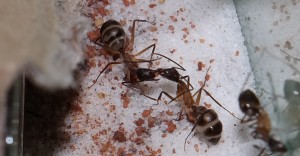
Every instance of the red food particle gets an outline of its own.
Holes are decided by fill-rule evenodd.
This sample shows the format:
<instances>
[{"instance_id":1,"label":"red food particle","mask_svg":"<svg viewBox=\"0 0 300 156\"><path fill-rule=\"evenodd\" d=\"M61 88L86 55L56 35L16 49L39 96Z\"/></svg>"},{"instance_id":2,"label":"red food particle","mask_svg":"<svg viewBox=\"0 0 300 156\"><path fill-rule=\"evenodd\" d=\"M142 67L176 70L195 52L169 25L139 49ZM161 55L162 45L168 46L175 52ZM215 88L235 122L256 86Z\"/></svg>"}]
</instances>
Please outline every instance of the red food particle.
<instances>
[{"instance_id":1,"label":"red food particle","mask_svg":"<svg viewBox=\"0 0 300 156\"><path fill-rule=\"evenodd\" d=\"M202 70L206 65L200 61L199 63L198 61L198 70L201 71L202 71Z\"/></svg>"},{"instance_id":2,"label":"red food particle","mask_svg":"<svg viewBox=\"0 0 300 156\"><path fill-rule=\"evenodd\" d=\"M163 135L162 133L162 138L166 138L167 134L165 132Z\"/></svg>"},{"instance_id":3,"label":"red food particle","mask_svg":"<svg viewBox=\"0 0 300 156\"><path fill-rule=\"evenodd\" d=\"M149 8L153 8L157 6L156 4L151 4L150 3Z\"/></svg>"},{"instance_id":4,"label":"red food particle","mask_svg":"<svg viewBox=\"0 0 300 156\"><path fill-rule=\"evenodd\" d=\"M142 126L144 124L144 120L140 118L134 122L137 126Z\"/></svg>"},{"instance_id":5,"label":"red food particle","mask_svg":"<svg viewBox=\"0 0 300 156\"><path fill-rule=\"evenodd\" d=\"M106 11L104 7L100 7L99 9L98 7L98 12L99 12L101 16L106 16L106 14L107 16Z\"/></svg>"},{"instance_id":6,"label":"red food particle","mask_svg":"<svg viewBox=\"0 0 300 156\"><path fill-rule=\"evenodd\" d=\"M129 0L123 0L123 2L125 6L129 6Z\"/></svg>"},{"instance_id":7,"label":"red food particle","mask_svg":"<svg viewBox=\"0 0 300 156\"><path fill-rule=\"evenodd\" d=\"M171 133L176 129L176 125L171 121L167 123L168 128L166 130L170 133Z\"/></svg>"},{"instance_id":8,"label":"red food particle","mask_svg":"<svg viewBox=\"0 0 300 156\"><path fill-rule=\"evenodd\" d=\"M176 17L172 16L170 16L170 18L173 22L177 22L178 21Z\"/></svg>"},{"instance_id":9,"label":"red food particle","mask_svg":"<svg viewBox=\"0 0 300 156\"><path fill-rule=\"evenodd\" d=\"M139 136L140 136L144 133L146 132L146 128L144 127L137 127L135 130L136 134Z\"/></svg>"},{"instance_id":10,"label":"red food particle","mask_svg":"<svg viewBox=\"0 0 300 156\"><path fill-rule=\"evenodd\" d=\"M189 34L189 29L186 27L181 30L183 31L188 34Z\"/></svg>"},{"instance_id":11,"label":"red food particle","mask_svg":"<svg viewBox=\"0 0 300 156\"><path fill-rule=\"evenodd\" d=\"M149 116L148 119L148 127L151 128L155 126L155 124L156 118L155 118L151 116Z\"/></svg>"},{"instance_id":12,"label":"red food particle","mask_svg":"<svg viewBox=\"0 0 300 156\"><path fill-rule=\"evenodd\" d=\"M123 102L123 108L128 108L128 103L129 105L130 100L129 96L127 94L123 94L122 93L121 98Z\"/></svg>"},{"instance_id":13,"label":"red food particle","mask_svg":"<svg viewBox=\"0 0 300 156\"><path fill-rule=\"evenodd\" d=\"M88 36L89 40L93 42L94 41L99 38L100 34L100 32L96 30L92 30L94 31L91 31L87 33L87 38Z\"/></svg>"},{"instance_id":14,"label":"red food particle","mask_svg":"<svg viewBox=\"0 0 300 156\"><path fill-rule=\"evenodd\" d=\"M137 145L144 144L144 140L140 138L136 138L132 141L135 142Z\"/></svg>"},{"instance_id":15,"label":"red food particle","mask_svg":"<svg viewBox=\"0 0 300 156\"><path fill-rule=\"evenodd\" d=\"M210 75L208 74L205 75L205 79L207 82L210 78Z\"/></svg>"},{"instance_id":16,"label":"red food particle","mask_svg":"<svg viewBox=\"0 0 300 156\"><path fill-rule=\"evenodd\" d=\"M169 29L173 31L174 30L174 26L173 25L169 25Z\"/></svg>"},{"instance_id":17,"label":"red food particle","mask_svg":"<svg viewBox=\"0 0 300 156\"><path fill-rule=\"evenodd\" d=\"M119 142L125 142L127 139L124 132L122 131L116 131L114 134L113 139Z\"/></svg>"},{"instance_id":18,"label":"red food particle","mask_svg":"<svg viewBox=\"0 0 300 156\"><path fill-rule=\"evenodd\" d=\"M172 116L173 115L173 111L167 110L166 113L167 115Z\"/></svg>"},{"instance_id":19,"label":"red food particle","mask_svg":"<svg viewBox=\"0 0 300 156\"><path fill-rule=\"evenodd\" d=\"M142 115L144 118L147 117L151 114L152 110L152 109L149 110L145 109L142 114Z\"/></svg>"}]
</instances>

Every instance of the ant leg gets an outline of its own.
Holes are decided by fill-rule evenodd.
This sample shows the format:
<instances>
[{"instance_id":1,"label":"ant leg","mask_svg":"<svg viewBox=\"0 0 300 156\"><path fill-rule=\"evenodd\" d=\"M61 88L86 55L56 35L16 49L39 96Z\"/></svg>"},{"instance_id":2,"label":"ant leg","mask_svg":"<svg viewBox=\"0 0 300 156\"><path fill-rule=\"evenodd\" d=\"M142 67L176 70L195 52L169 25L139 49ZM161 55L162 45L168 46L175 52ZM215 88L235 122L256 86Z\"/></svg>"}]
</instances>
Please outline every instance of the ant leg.
<instances>
[{"instance_id":1,"label":"ant leg","mask_svg":"<svg viewBox=\"0 0 300 156\"><path fill-rule=\"evenodd\" d=\"M91 88L94 84L96 84L97 81L101 74L111 65L116 64L120 64L124 62L111 62L107 64L104 68L98 75L96 79L94 81L92 85L87 88Z\"/></svg>"},{"instance_id":2,"label":"ant leg","mask_svg":"<svg viewBox=\"0 0 300 156\"><path fill-rule=\"evenodd\" d=\"M237 117L231 112L219 103L207 90L203 89L203 92L204 90L206 94L216 103L222 108L225 110L230 114L237 119L241 121L241 119Z\"/></svg>"},{"instance_id":3,"label":"ant leg","mask_svg":"<svg viewBox=\"0 0 300 156\"><path fill-rule=\"evenodd\" d=\"M131 86L132 82L128 81L124 81L126 82L122 82L122 86L123 85L137 92L139 92L137 90L138 88L133 86L132 84ZM145 94L144 93L142 89L140 90L141 92L140 93L144 96L152 100L156 101L158 100ZM150 80L153 81L157 81L160 79L152 79L154 80ZM136 81L138 82L134 82L137 83L142 82L144 81Z\"/></svg>"},{"instance_id":4,"label":"ant leg","mask_svg":"<svg viewBox=\"0 0 300 156\"><path fill-rule=\"evenodd\" d=\"M151 54L155 53L154 52L156 47L156 44L153 44L147 47L141 51L136 53L137 54L133 54L134 57L138 56L142 54L149 49L152 48L152 50ZM152 56L153 55L151 55L151 56ZM152 57L151 58L152 60Z\"/></svg>"},{"instance_id":5,"label":"ant leg","mask_svg":"<svg viewBox=\"0 0 300 156\"><path fill-rule=\"evenodd\" d=\"M201 120L199 119L201 119L200 117L194 125L187 137L186 137L184 145L184 152L185 150L186 143L188 138L195 129L200 122Z\"/></svg>"},{"instance_id":6,"label":"ant leg","mask_svg":"<svg viewBox=\"0 0 300 156\"><path fill-rule=\"evenodd\" d=\"M176 98L173 97L168 93L164 91L161 91L157 99L156 98L157 104L155 105L158 105L158 101L160 101L163 94L167 96L167 97L171 99L171 101L174 101Z\"/></svg>"},{"instance_id":7,"label":"ant leg","mask_svg":"<svg viewBox=\"0 0 300 156\"><path fill-rule=\"evenodd\" d=\"M133 21L131 33L131 37L129 43L127 47L133 48L132 47L134 44L135 32L135 28L136 22L144 22L151 23L153 26L154 22L155 21L151 22L146 20L143 20L137 19Z\"/></svg>"},{"instance_id":8,"label":"ant leg","mask_svg":"<svg viewBox=\"0 0 300 156\"><path fill-rule=\"evenodd\" d=\"M188 75L184 76L183 76L180 78L186 80L186 81L188 84L188 86L185 91L184 91L179 94L177 94L177 96L175 98L171 99L171 101L169 103L173 102L174 100L183 95L187 93L188 92L192 91L194 89L192 85L190 83L190 79ZM191 89L188 87L191 86Z\"/></svg>"}]
</instances>

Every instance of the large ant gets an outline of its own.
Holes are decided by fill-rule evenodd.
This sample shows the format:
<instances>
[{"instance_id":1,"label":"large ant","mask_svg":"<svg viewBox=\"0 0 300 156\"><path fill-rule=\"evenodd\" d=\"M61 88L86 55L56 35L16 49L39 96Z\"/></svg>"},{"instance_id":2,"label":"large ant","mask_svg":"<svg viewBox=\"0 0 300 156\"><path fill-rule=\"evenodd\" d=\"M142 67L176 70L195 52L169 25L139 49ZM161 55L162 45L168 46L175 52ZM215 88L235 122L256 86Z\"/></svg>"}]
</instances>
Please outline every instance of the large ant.
<instances>
[{"instance_id":1,"label":"large ant","mask_svg":"<svg viewBox=\"0 0 300 156\"><path fill-rule=\"evenodd\" d=\"M222 128L222 124L218 118L218 116L216 112L203 106L200 106L200 100L202 91L203 91L214 100L217 104L228 112L236 118L240 120L240 119L236 117L227 109L220 104L208 91L204 89L207 80L205 78L204 84L201 88L192 95L191 91L193 88L190 83L189 76L181 76L173 66L173 68L163 69L159 69L155 70L147 69L149 71L160 74L164 77L170 80L177 82L177 96L174 98L169 94L163 91L160 94L157 100L159 100L162 96L164 94L171 99L170 103L171 102L178 98L182 96L184 104L182 106L187 116L188 120L194 124L193 128L185 140L185 144L186 144L187 139L191 133L195 130L195 128L207 138L209 142L216 144L220 140L221 136ZM178 120L180 120L182 113L182 109L179 114ZM193 98L197 95L196 102ZM206 72L206 76L207 74L210 68ZM148 74L151 75L157 75L155 74ZM173 72L169 72L169 70L172 71ZM192 87L190 90L190 86Z\"/></svg>"},{"instance_id":2,"label":"large ant","mask_svg":"<svg viewBox=\"0 0 300 156\"><path fill-rule=\"evenodd\" d=\"M108 63L105 67L103 71L108 67L113 64L120 64L124 63L127 69L126 76L127 80L131 82L137 82L139 81L136 75L136 71L138 68L138 63L144 62L149 63L150 63L155 60L149 60L139 59L135 58L135 57L140 55L149 49L152 48L152 55L154 52L155 48L155 44L153 44L147 47L141 51L135 54L130 54L127 52L131 52L133 48L134 40L135 26L136 22L144 22L153 23L146 20L134 20L133 23L132 28L131 37L128 43L126 41L126 36L125 31L122 27L120 23L114 20L107 20L102 26L100 30L100 36L99 38L95 40L95 43L101 46L106 50L107 50L110 55L112 55L114 60L116 60L121 57L122 61L118 62L118 61ZM96 83L102 72L100 72L100 73L94 81L92 85L87 88L89 88L93 86Z\"/></svg>"},{"instance_id":3,"label":"large ant","mask_svg":"<svg viewBox=\"0 0 300 156\"><path fill-rule=\"evenodd\" d=\"M251 133L255 139L256 138L257 138L262 140L266 142L270 148L271 152L275 152L282 153L286 152L287 150L284 144L279 140L270 134L272 128L270 119L267 113L261 106L258 98L257 97L251 90L247 89L240 94L238 99L240 108L245 115L240 122L243 123L254 121L254 123L250 125L250 127L254 127L256 129ZM258 154L262 155L265 149L265 148Z\"/></svg>"}]
</instances>

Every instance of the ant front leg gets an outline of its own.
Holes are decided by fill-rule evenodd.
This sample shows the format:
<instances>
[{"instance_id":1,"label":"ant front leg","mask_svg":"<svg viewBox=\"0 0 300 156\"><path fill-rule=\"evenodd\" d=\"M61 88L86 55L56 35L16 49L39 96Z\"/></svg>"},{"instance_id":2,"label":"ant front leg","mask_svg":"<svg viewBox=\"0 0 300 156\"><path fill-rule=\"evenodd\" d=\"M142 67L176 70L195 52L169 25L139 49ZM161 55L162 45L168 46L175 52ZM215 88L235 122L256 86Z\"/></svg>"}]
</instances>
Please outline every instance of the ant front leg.
<instances>
[{"instance_id":1,"label":"ant front leg","mask_svg":"<svg viewBox=\"0 0 300 156\"><path fill-rule=\"evenodd\" d=\"M91 88L94 84L96 84L97 81L101 74L111 65L117 64L121 64L124 62L111 62L107 64L104 68L98 75L96 79L94 81L92 85L87 88Z\"/></svg>"},{"instance_id":2,"label":"ant front leg","mask_svg":"<svg viewBox=\"0 0 300 156\"><path fill-rule=\"evenodd\" d=\"M136 22L145 22L149 23L153 25L155 24L154 21L152 22L145 20L136 19L135 21L134 19L132 26L131 35L130 39L129 44L130 45L126 46L132 49L133 45L134 45L135 31Z\"/></svg>"}]
</instances>

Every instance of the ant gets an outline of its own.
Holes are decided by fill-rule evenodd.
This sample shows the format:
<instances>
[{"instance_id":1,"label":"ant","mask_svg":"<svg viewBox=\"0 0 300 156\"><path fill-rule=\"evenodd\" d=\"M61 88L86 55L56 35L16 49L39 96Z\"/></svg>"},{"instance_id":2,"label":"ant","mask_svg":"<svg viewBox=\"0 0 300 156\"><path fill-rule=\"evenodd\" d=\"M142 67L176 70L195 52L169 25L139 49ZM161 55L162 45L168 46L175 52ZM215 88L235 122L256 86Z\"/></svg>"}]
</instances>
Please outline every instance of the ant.
<instances>
[{"instance_id":1,"label":"ant","mask_svg":"<svg viewBox=\"0 0 300 156\"><path fill-rule=\"evenodd\" d=\"M140 63L145 62L150 64L157 59L151 60L138 59L134 57L141 55L149 49L152 48L152 52L151 59L155 49L156 44L153 44L147 47L141 51L135 54L131 54L127 53L130 51L131 52L133 48L135 35L135 28L136 22L147 22L153 24L154 24L154 22L150 22L146 20L134 20L132 26L131 37L128 43L127 43L125 30L122 27L120 23L114 20L108 20L101 26L100 31L100 36L99 38L95 40L95 44L97 44L101 46L111 55L112 55L115 62L111 62L106 65L104 69L100 72L93 84L87 88L91 88L97 81L101 74L104 70L111 65L116 64L120 64L124 63L127 69L126 79L131 82L137 82L139 81L136 74L136 70L140 67L138 67L138 63ZM120 58L123 60L119 62L115 60L119 59Z\"/></svg>"},{"instance_id":2,"label":"ant","mask_svg":"<svg viewBox=\"0 0 300 156\"><path fill-rule=\"evenodd\" d=\"M238 99L240 108L245 115L242 119L240 123L245 123L249 122L254 121L249 127L253 127L256 129L251 133L255 139L260 139L266 142L268 145L272 153L276 152L280 153L284 153L288 150L287 149L283 143L279 140L270 134L271 130L271 122L268 113L261 107L259 99L257 97L251 90L247 89L241 93L240 94ZM264 147L258 155L262 155L265 149Z\"/></svg>"},{"instance_id":3,"label":"ant","mask_svg":"<svg viewBox=\"0 0 300 156\"><path fill-rule=\"evenodd\" d=\"M205 79L204 84L201 88L192 95L191 90L192 92L193 88L190 82L189 76L181 76L177 71L175 67L165 69L161 69L153 70L154 73L162 71L168 71L170 70L174 72L165 72L162 76L170 80L177 82L177 96L174 98L169 94L163 91L160 94L157 100L161 100L162 94L164 94L172 100L169 103L173 101L182 96L184 105L182 105L185 112L189 121L194 124L193 128L185 140L184 150L185 148L186 142L190 134L197 128L198 131L204 134L208 141L214 143L214 144L218 143L221 137L222 129L222 124L218 118L218 116L216 112L203 106L200 106L200 100L202 91L203 91L214 100L217 104L228 112L236 118L240 120L240 119L236 117L227 109L220 104L204 87L206 84L207 79ZM183 111L181 109L179 116L176 120L180 120ZM196 102L193 98L197 95ZM207 76L210 66L206 74ZM152 69L147 69L150 71ZM190 90L190 86L192 87Z\"/></svg>"}]
</instances>

